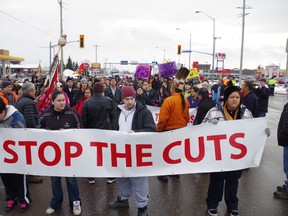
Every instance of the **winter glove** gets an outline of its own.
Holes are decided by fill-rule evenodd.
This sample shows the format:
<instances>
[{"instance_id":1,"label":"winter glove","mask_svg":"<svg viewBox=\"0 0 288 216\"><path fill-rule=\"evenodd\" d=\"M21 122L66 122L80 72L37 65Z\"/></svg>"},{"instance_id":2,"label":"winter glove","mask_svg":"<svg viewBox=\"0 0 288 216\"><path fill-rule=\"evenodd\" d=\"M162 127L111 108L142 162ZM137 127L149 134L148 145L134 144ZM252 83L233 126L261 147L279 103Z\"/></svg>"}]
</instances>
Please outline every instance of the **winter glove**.
<instances>
[{"instance_id":1,"label":"winter glove","mask_svg":"<svg viewBox=\"0 0 288 216\"><path fill-rule=\"evenodd\" d=\"M214 118L215 119L213 119L210 121L211 123L216 125L216 123L217 125L219 120Z\"/></svg>"},{"instance_id":2,"label":"winter glove","mask_svg":"<svg viewBox=\"0 0 288 216\"><path fill-rule=\"evenodd\" d=\"M271 134L271 132L270 128L266 128L265 131L265 132L268 138Z\"/></svg>"}]
</instances>

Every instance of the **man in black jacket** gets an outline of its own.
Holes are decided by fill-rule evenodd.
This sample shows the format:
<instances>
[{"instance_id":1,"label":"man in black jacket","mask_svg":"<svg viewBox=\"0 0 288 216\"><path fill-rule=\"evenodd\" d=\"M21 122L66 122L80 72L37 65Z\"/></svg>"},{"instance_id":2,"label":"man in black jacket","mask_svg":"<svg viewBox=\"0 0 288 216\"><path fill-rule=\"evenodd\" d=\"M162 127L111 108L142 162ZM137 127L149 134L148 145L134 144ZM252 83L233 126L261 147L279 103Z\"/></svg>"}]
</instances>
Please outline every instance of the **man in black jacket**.
<instances>
[{"instance_id":1,"label":"man in black jacket","mask_svg":"<svg viewBox=\"0 0 288 216\"><path fill-rule=\"evenodd\" d=\"M23 94L19 97L15 106L18 110L24 117L27 129L28 128L36 128L37 126L39 115L36 103L34 101L36 91L35 86L32 82L27 82L22 85ZM40 183L43 181L43 177L39 176L28 176L28 182L33 183Z\"/></svg>"},{"instance_id":2,"label":"man in black jacket","mask_svg":"<svg viewBox=\"0 0 288 216\"><path fill-rule=\"evenodd\" d=\"M285 184L282 186L277 186L277 190L274 192L274 196L278 198L284 199L288 199L288 102L284 107L284 108L281 115L278 126L277 135L278 141L278 145L283 147L283 151L284 151L283 156L284 158L283 157L284 172L286 176Z\"/></svg>"},{"instance_id":3,"label":"man in black jacket","mask_svg":"<svg viewBox=\"0 0 288 216\"><path fill-rule=\"evenodd\" d=\"M266 82L267 82L265 78L261 78L259 82L258 88L256 88L255 87L254 92L258 99L259 107L259 117L265 117L267 112L268 112L268 107L269 97L271 94L271 93L270 89L266 87Z\"/></svg>"},{"instance_id":4,"label":"man in black jacket","mask_svg":"<svg viewBox=\"0 0 288 216\"><path fill-rule=\"evenodd\" d=\"M110 84L105 90L105 96L110 98L114 100L117 103L115 104L120 104L121 100L121 90L118 86L117 88L117 83L115 78L111 78L110 83Z\"/></svg>"},{"instance_id":5,"label":"man in black jacket","mask_svg":"<svg viewBox=\"0 0 288 216\"><path fill-rule=\"evenodd\" d=\"M74 84L73 79L72 77L67 77L66 81L66 85L62 85L64 86L63 90L67 95L69 98L71 108L72 107L75 105L73 100L74 96L74 95L77 90L78 89L74 88Z\"/></svg>"},{"instance_id":6,"label":"man in black jacket","mask_svg":"<svg viewBox=\"0 0 288 216\"><path fill-rule=\"evenodd\" d=\"M194 123L192 124L196 125L201 124L204 118L209 110L216 105L216 102L210 97L209 96L209 91L205 88L200 88L198 91L198 98L200 101L200 103L198 107L197 112Z\"/></svg>"},{"instance_id":7,"label":"man in black jacket","mask_svg":"<svg viewBox=\"0 0 288 216\"><path fill-rule=\"evenodd\" d=\"M98 82L94 84L93 89L93 96L86 100L84 103L82 111L82 121L84 128L91 128L109 130L111 129L111 127L113 119L113 113L115 109L115 102L111 99L107 97L104 96L104 86L99 82ZM95 179L93 178L86 178L90 185L95 183ZM113 178L107 178L107 183L110 184L112 183L117 179Z\"/></svg>"},{"instance_id":8,"label":"man in black jacket","mask_svg":"<svg viewBox=\"0 0 288 216\"><path fill-rule=\"evenodd\" d=\"M113 113L115 109L115 104L113 100L109 98L104 96L104 88L102 84L98 82L94 84L93 89L93 96L85 101L83 106L82 115L82 120L84 128L92 128L109 130L111 129L111 125L113 118Z\"/></svg>"},{"instance_id":9,"label":"man in black jacket","mask_svg":"<svg viewBox=\"0 0 288 216\"><path fill-rule=\"evenodd\" d=\"M242 100L242 104L246 106L246 107L252 114L254 118L257 117L259 117L259 105L257 97L253 91L253 83L249 81L247 81L243 83L241 91Z\"/></svg>"}]
</instances>

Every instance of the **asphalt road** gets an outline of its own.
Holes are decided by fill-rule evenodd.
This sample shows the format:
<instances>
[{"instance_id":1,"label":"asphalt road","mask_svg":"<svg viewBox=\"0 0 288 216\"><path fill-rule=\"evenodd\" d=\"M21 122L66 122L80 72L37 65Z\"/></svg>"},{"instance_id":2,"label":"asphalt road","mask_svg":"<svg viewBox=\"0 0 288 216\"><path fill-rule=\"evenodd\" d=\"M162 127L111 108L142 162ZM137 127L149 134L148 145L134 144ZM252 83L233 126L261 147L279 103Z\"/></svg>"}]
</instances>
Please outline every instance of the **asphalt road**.
<instances>
[{"instance_id":1,"label":"asphalt road","mask_svg":"<svg viewBox=\"0 0 288 216\"><path fill-rule=\"evenodd\" d=\"M283 184L284 178L282 159L282 148L277 146L276 133L278 121L284 104L287 102L286 95L277 95L270 98L269 105L269 112L267 116L269 126L272 132L271 136L268 138L261 163L260 168L252 168L244 172L240 181L238 194L239 202L239 211L241 216L254 216L258 215L265 216L288 216L288 200L274 199L273 194L277 185ZM149 216L205 216L207 211L205 200L208 187L209 178L209 174L189 174L183 175L179 178L170 178L167 184L158 181L157 177L149 177L149 184L151 199L149 205ZM95 185L89 185L84 178L79 178L80 191L82 202L82 216L132 216L137 215L137 210L134 204L135 200L133 196L130 200L130 208L126 210L119 210L109 209L107 204L115 198L118 194L118 190L116 182L110 185L106 185L106 179L102 178L96 179ZM15 207L11 212L5 213L5 191L2 183L0 180L0 215L15 216L25 215L30 216L38 216L45 215L45 210L49 205L51 194L50 178L45 176L43 184L30 184L30 191L33 202L26 213L19 213L19 207ZM68 206L67 198L67 193L65 192L64 202L61 209L54 214L56 216L68 216L73 215ZM227 210L223 200L218 207L219 216L227 216ZM63 180L64 191L66 191L66 187Z\"/></svg>"}]
</instances>

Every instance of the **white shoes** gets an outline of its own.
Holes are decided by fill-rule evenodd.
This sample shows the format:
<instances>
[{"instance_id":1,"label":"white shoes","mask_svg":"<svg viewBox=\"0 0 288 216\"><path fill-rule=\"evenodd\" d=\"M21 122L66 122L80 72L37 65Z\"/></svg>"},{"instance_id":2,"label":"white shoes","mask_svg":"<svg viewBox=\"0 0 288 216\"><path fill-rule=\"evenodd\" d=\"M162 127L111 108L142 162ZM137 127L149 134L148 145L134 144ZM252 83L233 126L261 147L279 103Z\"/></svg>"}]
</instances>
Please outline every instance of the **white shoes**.
<instances>
[{"instance_id":1,"label":"white shoes","mask_svg":"<svg viewBox=\"0 0 288 216\"><path fill-rule=\"evenodd\" d=\"M54 213L55 211L56 210L50 207L48 207L48 209L46 211L46 215L50 215Z\"/></svg>"},{"instance_id":2,"label":"white shoes","mask_svg":"<svg viewBox=\"0 0 288 216\"><path fill-rule=\"evenodd\" d=\"M73 214L76 215L80 215L81 213L81 208L80 201L73 201Z\"/></svg>"},{"instance_id":3,"label":"white shoes","mask_svg":"<svg viewBox=\"0 0 288 216\"><path fill-rule=\"evenodd\" d=\"M76 215L80 215L81 213L81 208L80 201L73 201L73 214ZM46 215L50 215L54 213L55 211L56 210L50 207L48 207L48 209L46 211Z\"/></svg>"}]
</instances>

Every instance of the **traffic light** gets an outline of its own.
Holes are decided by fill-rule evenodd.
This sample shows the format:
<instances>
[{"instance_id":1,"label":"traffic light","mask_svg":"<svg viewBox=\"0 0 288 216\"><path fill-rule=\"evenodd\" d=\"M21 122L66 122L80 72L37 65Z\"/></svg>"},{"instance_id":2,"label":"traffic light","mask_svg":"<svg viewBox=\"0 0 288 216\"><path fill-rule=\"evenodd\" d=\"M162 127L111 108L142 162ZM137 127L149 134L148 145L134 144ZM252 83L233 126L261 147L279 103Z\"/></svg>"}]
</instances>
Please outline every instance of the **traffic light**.
<instances>
[{"instance_id":1,"label":"traffic light","mask_svg":"<svg viewBox=\"0 0 288 216\"><path fill-rule=\"evenodd\" d=\"M180 55L181 53L181 45L178 45L177 50L177 54Z\"/></svg>"},{"instance_id":2,"label":"traffic light","mask_svg":"<svg viewBox=\"0 0 288 216\"><path fill-rule=\"evenodd\" d=\"M80 40L79 46L80 44L80 48L84 48L84 34L80 34L80 39L79 42Z\"/></svg>"}]
</instances>

